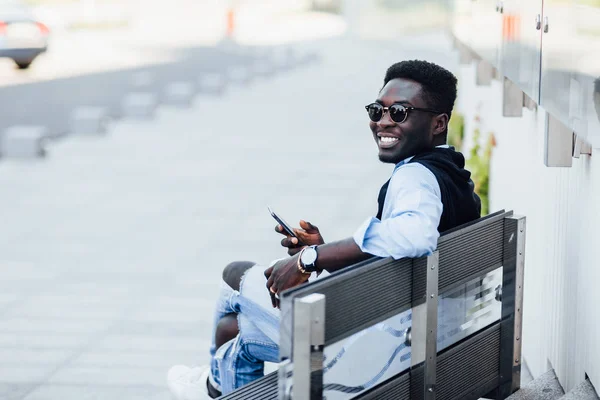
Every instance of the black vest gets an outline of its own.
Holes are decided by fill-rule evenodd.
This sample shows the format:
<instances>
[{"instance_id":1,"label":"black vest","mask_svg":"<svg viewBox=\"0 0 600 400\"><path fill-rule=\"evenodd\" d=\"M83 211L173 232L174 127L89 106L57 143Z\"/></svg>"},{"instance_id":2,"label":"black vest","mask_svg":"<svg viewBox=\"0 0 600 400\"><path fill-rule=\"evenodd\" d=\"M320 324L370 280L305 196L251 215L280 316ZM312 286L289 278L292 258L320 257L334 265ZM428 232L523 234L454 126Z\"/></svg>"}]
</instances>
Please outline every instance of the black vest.
<instances>
[{"instance_id":1,"label":"black vest","mask_svg":"<svg viewBox=\"0 0 600 400\"><path fill-rule=\"evenodd\" d=\"M443 211L438 229L440 233L476 219L480 217L481 209L481 202L474 190L474 183L470 178L471 174L468 170L464 169L465 163L464 155L451 148L436 148L430 151L419 153L411 159L409 163L419 162L434 174L440 187L443 207ZM381 189L378 198L378 209L377 218L381 219L388 186L390 181L388 180Z\"/></svg>"}]
</instances>

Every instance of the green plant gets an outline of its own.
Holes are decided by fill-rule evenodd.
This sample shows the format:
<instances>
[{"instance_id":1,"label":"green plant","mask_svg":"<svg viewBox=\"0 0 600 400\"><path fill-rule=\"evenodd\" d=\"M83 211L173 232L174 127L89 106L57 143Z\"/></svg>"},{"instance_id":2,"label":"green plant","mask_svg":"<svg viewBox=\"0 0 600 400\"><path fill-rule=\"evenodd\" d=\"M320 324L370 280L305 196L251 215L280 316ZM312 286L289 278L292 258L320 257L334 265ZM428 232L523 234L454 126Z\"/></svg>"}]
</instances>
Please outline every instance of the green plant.
<instances>
[{"instance_id":1,"label":"green plant","mask_svg":"<svg viewBox=\"0 0 600 400\"><path fill-rule=\"evenodd\" d=\"M463 146L464 134L465 125L464 127L464 116L457 112L453 113L448 125L448 135L447 140L448 144L460 150Z\"/></svg>"},{"instance_id":2,"label":"green plant","mask_svg":"<svg viewBox=\"0 0 600 400\"><path fill-rule=\"evenodd\" d=\"M475 126L472 136L472 146L469 154L465 154L466 162L466 168L472 173L471 177L475 185L475 191L481 199L481 213L483 217L489 213L489 195L490 165L493 149L495 146L495 137L491 132L486 135L484 147L482 144L482 137L480 125L480 116L475 116ZM454 112L449 122L447 143L462 152L466 146L465 139L465 119L464 115L458 112Z\"/></svg>"},{"instance_id":3,"label":"green plant","mask_svg":"<svg viewBox=\"0 0 600 400\"><path fill-rule=\"evenodd\" d=\"M489 192L490 170L490 165L493 149L496 143L493 133L488 133L485 139L485 144L482 148L481 141L481 130L479 124L479 117L476 117L475 120L477 124L473 132L473 145L466 161L466 167L472 172L472 179L475 184L475 191L479 196L481 200L481 216L489 214Z\"/></svg>"}]
</instances>

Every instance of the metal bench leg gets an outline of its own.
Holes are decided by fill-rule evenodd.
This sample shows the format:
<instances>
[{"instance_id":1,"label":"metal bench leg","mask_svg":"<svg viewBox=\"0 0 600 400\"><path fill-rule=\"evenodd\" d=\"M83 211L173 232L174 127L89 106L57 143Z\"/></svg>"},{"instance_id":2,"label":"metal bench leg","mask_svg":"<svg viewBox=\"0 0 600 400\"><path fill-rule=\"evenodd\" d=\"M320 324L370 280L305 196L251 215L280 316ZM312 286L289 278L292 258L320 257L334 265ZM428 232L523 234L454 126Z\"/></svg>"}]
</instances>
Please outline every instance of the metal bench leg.
<instances>
[{"instance_id":1,"label":"metal bench leg","mask_svg":"<svg viewBox=\"0 0 600 400\"><path fill-rule=\"evenodd\" d=\"M293 308L292 341L291 357L281 362L279 369L279 398L285 400L293 398L295 400L320 400L323 396L323 355L325 336L325 296L321 294L312 294L299 299L295 299Z\"/></svg>"},{"instance_id":2,"label":"metal bench leg","mask_svg":"<svg viewBox=\"0 0 600 400\"><path fill-rule=\"evenodd\" d=\"M437 322L438 300L438 282L439 254L437 251L427 257L426 292L425 302L417 306L412 308L412 325L410 337L411 349L411 394L416 391L424 390L424 400L434 400L436 396L436 373L437 351ZM412 374L422 365L423 367L423 381L417 378L418 374Z\"/></svg>"},{"instance_id":3,"label":"metal bench leg","mask_svg":"<svg viewBox=\"0 0 600 400\"><path fill-rule=\"evenodd\" d=\"M496 398L504 399L520 388L521 361L521 339L522 327L523 293L525 246L525 234L526 222L525 217L514 216L505 219L504 232L503 278L501 299L502 305L501 339L500 370L500 383Z\"/></svg>"}]
</instances>

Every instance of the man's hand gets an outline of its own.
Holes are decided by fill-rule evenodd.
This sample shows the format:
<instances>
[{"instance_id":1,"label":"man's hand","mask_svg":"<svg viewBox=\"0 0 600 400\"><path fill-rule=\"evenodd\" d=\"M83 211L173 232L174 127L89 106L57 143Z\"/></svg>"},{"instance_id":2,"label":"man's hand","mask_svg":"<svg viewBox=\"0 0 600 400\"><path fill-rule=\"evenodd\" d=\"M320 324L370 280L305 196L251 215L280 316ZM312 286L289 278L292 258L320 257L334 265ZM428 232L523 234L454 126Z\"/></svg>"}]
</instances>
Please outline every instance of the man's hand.
<instances>
[{"instance_id":1,"label":"man's hand","mask_svg":"<svg viewBox=\"0 0 600 400\"><path fill-rule=\"evenodd\" d=\"M299 226L303 229L293 228L297 238L295 238L287 234L283 229L281 225L276 225L275 230L286 237L281 242L281 246L288 248L288 254L292 256L298 253L303 247L313 245L320 245L325 243L323 237L322 237L318 228L307 221L301 220Z\"/></svg>"},{"instance_id":2,"label":"man's hand","mask_svg":"<svg viewBox=\"0 0 600 400\"><path fill-rule=\"evenodd\" d=\"M286 289L294 287L307 282L310 275L300 272L297 266L299 256L297 255L279 261L271 267L266 270L264 274L267 279L267 288L271 297L272 303L274 308L279 307L279 301L278 294Z\"/></svg>"}]
</instances>

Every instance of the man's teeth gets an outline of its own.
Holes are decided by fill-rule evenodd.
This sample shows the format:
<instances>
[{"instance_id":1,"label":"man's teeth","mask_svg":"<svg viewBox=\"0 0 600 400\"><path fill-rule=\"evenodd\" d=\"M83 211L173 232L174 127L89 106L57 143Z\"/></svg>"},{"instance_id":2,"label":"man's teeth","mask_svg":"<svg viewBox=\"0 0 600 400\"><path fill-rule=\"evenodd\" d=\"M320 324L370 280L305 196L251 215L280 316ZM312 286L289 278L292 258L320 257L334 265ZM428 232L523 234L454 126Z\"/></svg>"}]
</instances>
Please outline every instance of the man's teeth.
<instances>
[{"instance_id":1,"label":"man's teeth","mask_svg":"<svg viewBox=\"0 0 600 400\"><path fill-rule=\"evenodd\" d=\"M398 141L398 138L390 137L380 137L380 141L383 143L392 143Z\"/></svg>"}]
</instances>

